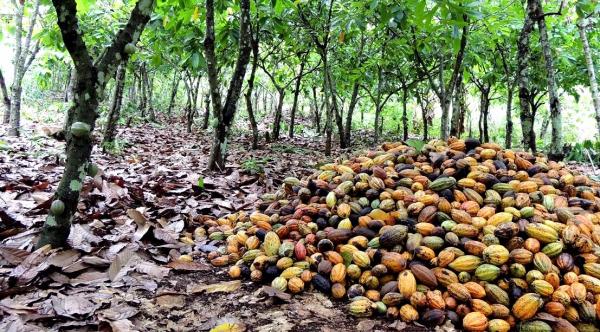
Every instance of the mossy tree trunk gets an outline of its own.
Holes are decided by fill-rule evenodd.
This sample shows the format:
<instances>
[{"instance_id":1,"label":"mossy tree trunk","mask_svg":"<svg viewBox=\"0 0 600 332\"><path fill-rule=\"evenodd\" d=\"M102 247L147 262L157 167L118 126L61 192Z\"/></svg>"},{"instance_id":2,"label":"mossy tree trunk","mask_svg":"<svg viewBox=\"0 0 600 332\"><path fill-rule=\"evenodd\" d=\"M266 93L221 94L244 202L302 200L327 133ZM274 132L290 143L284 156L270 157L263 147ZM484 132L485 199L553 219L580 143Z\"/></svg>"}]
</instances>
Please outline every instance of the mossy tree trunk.
<instances>
[{"instance_id":1,"label":"mossy tree trunk","mask_svg":"<svg viewBox=\"0 0 600 332\"><path fill-rule=\"evenodd\" d=\"M527 12L521 32L518 39L517 46L518 50L517 57L517 81L519 89L520 118L522 129L522 142L524 150L530 150L536 152L535 134L533 125L534 123L534 118L530 103L529 69L530 51L529 40L534 27L534 0L527 0Z\"/></svg>"},{"instance_id":2,"label":"mossy tree trunk","mask_svg":"<svg viewBox=\"0 0 600 332\"><path fill-rule=\"evenodd\" d=\"M135 44L149 19L155 4L154 0L139 0L136 4L126 25L118 31L111 44L105 49L101 58L93 60L85 43L78 22L76 4L76 0L52 0L53 5L57 13L59 27L63 41L74 63L77 77L72 105L68 112L67 128L71 128L71 124L78 122L89 126L90 130L88 134L74 136L70 130L66 132L66 167L53 199L63 201L65 209L61 214L50 214L46 220L37 243L37 248L49 244L53 247L60 247L65 245L69 234L71 221L76 211L81 189L90 164L89 160L92 149L92 134L97 116L97 107L102 98L103 92L107 82L113 76L120 61L125 55L125 46L130 43Z\"/></svg>"},{"instance_id":3,"label":"mossy tree trunk","mask_svg":"<svg viewBox=\"0 0 600 332\"><path fill-rule=\"evenodd\" d=\"M464 110L462 107L463 105L464 93L463 70L461 70L458 76L455 91L453 95L452 110L452 114L450 122L450 136L460 137L461 133L461 120L464 116Z\"/></svg>"},{"instance_id":4,"label":"mossy tree trunk","mask_svg":"<svg viewBox=\"0 0 600 332\"><path fill-rule=\"evenodd\" d=\"M548 90L549 97L550 115L552 128L551 133L551 141L548 152L548 158L556 160L560 160L564 157L563 146L562 121L562 112L558 92L556 74L551 47L549 42L546 22L545 18L548 14L544 13L541 0L535 0L535 7L534 11L538 26L540 43L545 64ZM556 14L560 15L564 1L562 1L560 10L556 13L552 13L552 15Z\"/></svg>"},{"instance_id":5,"label":"mossy tree trunk","mask_svg":"<svg viewBox=\"0 0 600 332\"><path fill-rule=\"evenodd\" d=\"M240 9L241 13L240 18L239 48L238 57L231 78L224 105L222 106L219 88L218 70L218 66L215 54L215 33L214 10L214 0L206 0L206 33L204 41L205 57L207 65L208 78L213 106L213 112L217 122L215 133L208 164L209 170L224 170L227 147L227 140L229 133L237 108L237 102L240 96L247 65L249 62L251 50L250 9L250 0L240 0Z\"/></svg>"},{"instance_id":6,"label":"mossy tree trunk","mask_svg":"<svg viewBox=\"0 0 600 332\"><path fill-rule=\"evenodd\" d=\"M580 38L582 42L587 71L589 79L589 83L590 89L592 96L595 113L595 117L597 124L597 128L600 138L600 94L598 88L598 84L596 78L595 69L595 65L593 60L591 51L587 36L587 32L588 24L587 20L583 20L577 24L579 32Z\"/></svg>"}]
</instances>

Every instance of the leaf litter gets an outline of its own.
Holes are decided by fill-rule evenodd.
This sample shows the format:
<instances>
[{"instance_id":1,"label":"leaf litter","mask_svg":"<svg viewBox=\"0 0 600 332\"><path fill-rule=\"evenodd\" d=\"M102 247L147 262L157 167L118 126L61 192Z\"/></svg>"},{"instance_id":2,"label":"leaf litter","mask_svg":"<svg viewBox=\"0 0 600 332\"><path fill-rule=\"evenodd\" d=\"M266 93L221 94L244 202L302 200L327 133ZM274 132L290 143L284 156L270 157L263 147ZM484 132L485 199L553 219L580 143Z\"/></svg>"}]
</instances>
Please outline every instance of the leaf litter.
<instances>
[{"instance_id":1,"label":"leaf litter","mask_svg":"<svg viewBox=\"0 0 600 332\"><path fill-rule=\"evenodd\" d=\"M313 172L315 166L329 159L322 154L322 141L308 137L283 138L275 143L264 143L259 150L250 150L250 137L243 135L234 135L224 173L208 172L206 168L212 138L209 133L188 134L169 126L144 125L119 131L119 139L128 142L122 153L113 155L94 149L92 160L101 170L96 177L85 180L68 242L71 248L59 251L44 247L34 251L35 243L64 168L64 143L50 137L36 138L35 145L27 133L21 138L8 138L9 149L0 154L0 316L0 331L30 331L68 329L82 331L144 331L169 330L186 331L231 330L248 331L293 330L298 331L327 330L328 326L351 330L356 328L357 320L344 314L339 305L310 292L294 297L268 287L228 279L225 269L212 267L206 258L207 254L217 248L213 242L193 232L204 218L220 217L237 210L251 211L260 201L260 196L276 190L287 176L303 177ZM385 328L382 322L374 327Z\"/></svg>"}]
</instances>

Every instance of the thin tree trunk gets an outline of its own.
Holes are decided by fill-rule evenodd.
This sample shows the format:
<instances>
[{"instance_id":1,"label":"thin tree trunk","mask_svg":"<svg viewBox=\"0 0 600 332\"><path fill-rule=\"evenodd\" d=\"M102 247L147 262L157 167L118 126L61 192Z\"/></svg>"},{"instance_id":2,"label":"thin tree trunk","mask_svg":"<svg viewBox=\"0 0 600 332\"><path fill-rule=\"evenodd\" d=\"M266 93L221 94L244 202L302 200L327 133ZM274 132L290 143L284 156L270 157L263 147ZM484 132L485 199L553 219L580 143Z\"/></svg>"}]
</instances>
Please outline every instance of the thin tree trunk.
<instances>
[{"instance_id":1,"label":"thin tree trunk","mask_svg":"<svg viewBox=\"0 0 600 332\"><path fill-rule=\"evenodd\" d=\"M513 86L507 86L508 92L507 92L506 115L506 126L505 147L509 150L512 146L512 139L513 129L512 112L513 90Z\"/></svg>"},{"instance_id":2,"label":"thin tree trunk","mask_svg":"<svg viewBox=\"0 0 600 332\"><path fill-rule=\"evenodd\" d=\"M177 94L179 86L180 79L179 74L177 71L175 71L173 79L171 91L171 95L169 100L169 104L167 110L167 117L170 118L173 107L174 107Z\"/></svg>"},{"instance_id":3,"label":"thin tree trunk","mask_svg":"<svg viewBox=\"0 0 600 332\"><path fill-rule=\"evenodd\" d=\"M402 91L403 91L402 102L402 118L403 136L403 140L408 140L409 132L408 121L407 108L408 88L403 82L403 86Z\"/></svg>"},{"instance_id":4,"label":"thin tree trunk","mask_svg":"<svg viewBox=\"0 0 600 332\"><path fill-rule=\"evenodd\" d=\"M489 115L489 103L490 103L489 99L490 89L488 85L481 93L481 103L482 123L483 135L480 134L480 142L490 142L489 133L488 123Z\"/></svg>"},{"instance_id":5,"label":"thin tree trunk","mask_svg":"<svg viewBox=\"0 0 600 332\"><path fill-rule=\"evenodd\" d=\"M297 77L294 92L293 103L290 116L289 135L290 138L293 138L294 134L295 118L298 102L298 98L300 91L301 83L304 72L304 68L306 63L306 56L301 59L301 63L299 73Z\"/></svg>"},{"instance_id":6,"label":"thin tree trunk","mask_svg":"<svg viewBox=\"0 0 600 332\"><path fill-rule=\"evenodd\" d=\"M421 112L423 124L423 140L426 141L428 140L428 125L427 112L427 108L419 91L416 91L416 97L421 109Z\"/></svg>"},{"instance_id":7,"label":"thin tree trunk","mask_svg":"<svg viewBox=\"0 0 600 332\"><path fill-rule=\"evenodd\" d=\"M256 35L252 35L251 46L252 44L252 62L250 76L247 81L247 89L245 95L246 107L252 132L252 149L258 149L259 134L256 119L252 102L252 94L254 86L256 71L258 67L259 56L259 33L258 35L259 28L258 23L260 22L255 22L257 32Z\"/></svg>"},{"instance_id":8,"label":"thin tree trunk","mask_svg":"<svg viewBox=\"0 0 600 332\"><path fill-rule=\"evenodd\" d=\"M324 82L323 91L325 99L325 109L326 113L325 126L326 139L325 150L325 156L331 156L332 140L332 108L330 105L330 94L328 74L328 64L326 50L322 50L323 68L323 72Z\"/></svg>"},{"instance_id":9,"label":"thin tree trunk","mask_svg":"<svg viewBox=\"0 0 600 332\"><path fill-rule=\"evenodd\" d=\"M9 136L20 136L20 118L22 91L22 84L24 75L28 68L32 63L39 48L39 41L33 49L30 49L34 28L36 24L39 12L40 0L36 0L34 4L34 9L29 24L28 30L25 36L25 40L23 45L22 37L24 10L25 6L23 2L19 2L13 1L13 4L16 8L16 23L15 40L16 44L13 62L14 68L13 82L11 87L9 127L8 132Z\"/></svg>"},{"instance_id":10,"label":"thin tree trunk","mask_svg":"<svg viewBox=\"0 0 600 332\"><path fill-rule=\"evenodd\" d=\"M587 22L584 20L578 24L578 28L583 47L589 80L590 84L589 84L592 96L595 112L595 116L597 124L597 128L600 137L600 95L598 89L598 85L596 80L595 71L595 65L593 61L589 44L586 31L587 27Z\"/></svg>"},{"instance_id":11,"label":"thin tree trunk","mask_svg":"<svg viewBox=\"0 0 600 332\"><path fill-rule=\"evenodd\" d=\"M153 87L154 77L150 78L149 75L148 71L146 69L145 74L145 80L147 95L147 107L149 119L152 122L156 122L156 116L153 105Z\"/></svg>"},{"instance_id":12,"label":"thin tree trunk","mask_svg":"<svg viewBox=\"0 0 600 332\"><path fill-rule=\"evenodd\" d=\"M352 120L355 109L358 102L358 97L360 86L359 82L355 80L352 93L348 109L346 116L346 121L344 130L346 131L344 133L345 137L345 141L348 147L352 145L352 134L351 136L352 128Z\"/></svg>"},{"instance_id":13,"label":"thin tree trunk","mask_svg":"<svg viewBox=\"0 0 600 332\"><path fill-rule=\"evenodd\" d=\"M440 133L443 140L448 139L449 129L448 122L450 103L456 87L459 77L462 71L462 63L464 58L469 29L467 22L467 17L464 13L463 18L465 22L465 26L463 26L461 39L460 43L460 47L456 56L451 78L446 89L442 92L441 97L442 108L441 125ZM440 85L443 85L443 76L441 75L442 79Z\"/></svg>"},{"instance_id":14,"label":"thin tree trunk","mask_svg":"<svg viewBox=\"0 0 600 332\"><path fill-rule=\"evenodd\" d=\"M552 128L551 142L548 153L548 157L551 159L558 160L562 159L564 155L563 149L562 120L562 114L557 85L556 80L556 75L549 43L547 29L542 5L540 0L536 0L536 8L535 12L538 20L539 37L546 68L549 99L550 113Z\"/></svg>"},{"instance_id":15,"label":"thin tree trunk","mask_svg":"<svg viewBox=\"0 0 600 332\"><path fill-rule=\"evenodd\" d=\"M527 12L523 26L517 44L518 49L517 58L517 81L519 89L520 115L523 139L522 142L524 150L530 150L536 152L535 134L533 126L534 122L533 113L529 101L530 97L529 74L530 47L529 45L530 35L534 27L534 23L533 18L535 14L534 9L534 0L527 0Z\"/></svg>"},{"instance_id":16,"label":"thin tree trunk","mask_svg":"<svg viewBox=\"0 0 600 332\"><path fill-rule=\"evenodd\" d=\"M210 95L208 92L204 98L204 108L205 112L204 113L202 129L205 130L207 130L209 126L210 112L210 106L211 102Z\"/></svg>"},{"instance_id":17,"label":"thin tree trunk","mask_svg":"<svg viewBox=\"0 0 600 332\"><path fill-rule=\"evenodd\" d=\"M382 88L382 71L383 71L380 65L377 74L378 79L377 88L377 94L374 99L375 109L374 132L374 143L376 144L379 139L380 127L379 129L380 123L380 118L381 108L382 108L380 104L381 100Z\"/></svg>"},{"instance_id":18,"label":"thin tree trunk","mask_svg":"<svg viewBox=\"0 0 600 332\"><path fill-rule=\"evenodd\" d=\"M461 70L458 75L455 91L453 95L452 114L450 124L450 136L460 137L460 120L462 116L461 101L464 98L463 93L463 70Z\"/></svg>"},{"instance_id":19,"label":"thin tree trunk","mask_svg":"<svg viewBox=\"0 0 600 332\"><path fill-rule=\"evenodd\" d=\"M140 70L139 90L140 90L140 105L139 107L141 111L141 117L145 119L147 108L147 89L146 78L147 80L146 67L144 63L143 63Z\"/></svg>"},{"instance_id":20,"label":"thin tree trunk","mask_svg":"<svg viewBox=\"0 0 600 332\"><path fill-rule=\"evenodd\" d=\"M543 119L540 129L540 134L539 138L542 140L544 140L547 132L548 127L550 123L550 116L548 116Z\"/></svg>"},{"instance_id":21,"label":"thin tree trunk","mask_svg":"<svg viewBox=\"0 0 600 332\"><path fill-rule=\"evenodd\" d=\"M335 116L335 120L338 131L340 148L345 148L348 146L345 140L343 119L342 116L343 108L339 107L337 98L338 98L337 90L336 85L332 77L330 68L328 67L326 74L328 77L328 81L330 92L331 104L333 116Z\"/></svg>"},{"instance_id":22,"label":"thin tree trunk","mask_svg":"<svg viewBox=\"0 0 600 332\"><path fill-rule=\"evenodd\" d=\"M119 118L122 105L122 101L125 79L127 68L127 58L123 60L123 61L119 67L116 75L115 90L110 110L109 110L107 122L104 132L102 144L103 148L108 144L112 143L114 140L116 132L116 128Z\"/></svg>"},{"instance_id":23,"label":"thin tree trunk","mask_svg":"<svg viewBox=\"0 0 600 332\"><path fill-rule=\"evenodd\" d=\"M316 86L312 86L312 92L314 104L314 125L318 134L319 133L321 132L321 125L320 121L321 115L320 109L319 102L317 98Z\"/></svg>"},{"instance_id":24,"label":"thin tree trunk","mask_svg":"<svg viewBox=\"0 0 600 332\"><path fill-rule=\"evenodd\" d=\"M272 139L275 141L279 139L280 131L281 127L281 123L283 108L285 93L285 89L281 87L279 87L278 89L277 87L278 93L278 100L277 105L274 116L272 132Z\"/></svg>"},{"instance_id":25,"label":"thin tree trunk","mask_svg":"<svg viewBox=\"0 0 600 332\"><path fill-rule=\"evenodd\" d=\"M8 124L10 119L10 110L11 104L6 85L4 77L2 72L0 68L0 89L2 92L3 103L5 110L3 116L3 124Z\"/></svg>"},{"instance_id":26,"label":"thin tree trunk","mask_svg":"<svg viewBox=\"0 0 600 332\"><path fill-rule=\"evenodd\" d=\"M215 43L214 0L206 0L206 30L204 42L205 57L207 64L208 77L212 100L214 113L217 120L217 125L215 129L215 137L211 149L208 165L209 170L224 170L226 157L227 139L237 108L237 102L240 96L247 65L249 61L251 51L250 8L250 0L240 0L240 9L241 13L240 18L239 51L238 56L232 76L225 101L225 105L221 106L221 98L219 90L219 83L217 65L215 53Z\"/></svg>"}]
</instances>

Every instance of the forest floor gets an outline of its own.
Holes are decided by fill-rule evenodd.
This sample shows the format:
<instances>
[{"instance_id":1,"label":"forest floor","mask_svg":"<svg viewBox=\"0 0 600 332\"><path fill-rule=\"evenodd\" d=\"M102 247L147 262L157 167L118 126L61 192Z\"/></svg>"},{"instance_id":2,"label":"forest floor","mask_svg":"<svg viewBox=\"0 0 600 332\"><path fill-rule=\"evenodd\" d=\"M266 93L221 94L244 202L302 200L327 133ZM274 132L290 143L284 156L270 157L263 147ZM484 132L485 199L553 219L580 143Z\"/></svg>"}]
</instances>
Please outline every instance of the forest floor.
<instances>
[{"instance_id":1,"label":"forest floor","mask_svg":"<svg viewBox=\"0 0 600 332\"><path fill-rule=\"evenodd\" d=\"M324 157L322 143L317 139L299 137L262 145L259 150L251 150L249 139L243 135L235 135L229 149L227 168L224 173L210 173L205 170L212 137L204 133L186 134L180 125L147 125L121 130L118 153L108 154L95 147L92 159L103 171L94 178L88 178L82 190L82 197L69 239L70 250L62 251L43 249L31 253L63 170L64 144L42 133L53 131L52 127L29 123L22 138L14 139L3 136L0 126L0 268L0 331L72 330L83 331L205 331L228 321L248 331L267 331L424 330L398 321L355 319L345 313L342 302L334 302L319 292L308 292L293 297L250 282L229 280L225 268L215 268L207 262L206 253L215 249L214 243L197 239L192 245L180 240L192 238L194 230L205 216L222 216L238 210L252 210L262 194L276 190L287 176L302 177L312 173L318 164L332 159ZM194 262L186 263L176 260L182 254L192 255ZM334 155L341 156L349 152L335 151Z\"/></svg>"}]
</instances>

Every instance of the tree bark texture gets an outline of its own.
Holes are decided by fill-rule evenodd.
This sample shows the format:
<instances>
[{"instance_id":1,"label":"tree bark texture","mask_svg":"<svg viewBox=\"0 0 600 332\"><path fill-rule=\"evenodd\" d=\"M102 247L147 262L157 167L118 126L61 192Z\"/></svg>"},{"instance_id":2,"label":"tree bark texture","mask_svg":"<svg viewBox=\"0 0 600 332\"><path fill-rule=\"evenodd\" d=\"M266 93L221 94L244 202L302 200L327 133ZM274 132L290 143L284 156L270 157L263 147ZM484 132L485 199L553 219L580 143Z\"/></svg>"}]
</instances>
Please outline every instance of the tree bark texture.
<instances>
[{"instance_id":1,"label":"tree bark texture","mask_svg":"<svg viewBox=\"0 0 600 332\"><path fill-rule=\"evenodd\" d=\"M298 102L298 98L300 93L301 83L303 77L306 60L306 55L300 58L301 63L300 66L299 73L296 79L294 93L293 102L290 116L289 135L290 138L293 138L294 134L295 119Z\"/></svg>"},{"instance_id":2,"label":"tree bark texture","mask_svg":"<svg viewBox=\"0 0 600 332\"><path fill-rule=\"evenodd\" d=\"M534 27L534 22L533 18L535 14L534 9L534 0L527 0L527 11L522 29L518 39L517 48L517 68L516 79L519 90L520 118L523 138L522 142L524 150L530 150L536 152L535 134L533 125L534 121L533 111L529 102L530 97L529 74L530 47L529 44L530 36Z\"/></svg>"},{"instance_id":3,"label":"tree bark texture","mask_svg":"<svg viewBox=\"0 0 600 332\"><path fill-rule=\"evenodd\" d=\"M0 68L0 89L2 93L2 96L4 108L3 119L2 123L4 124L8 124L10 119L10 110L11 104L6 85L4 77L2 72Z\"/></svg>"},{"instance_id":4,"label":"tree bark texture","mask_svg":"<svg viewBox=\"0 0 600 332\"><path fill-rule=\"evenodd\" d=\"M103 140L102 145L104 146L113 142L115 137L117 124L120 115L120 111L122 106L122 102L125 79L127 68L127 59L124 59L119 68L116 75L115 90L111 106L108 115L106 127L104 131Z\"/></svg>"},{"instance_id":5,"label":"tree bark texture","mask_svg":"<svg viewBox=\"0 0 600 332\"><path fill-rule=\"evenodd\" d=\"M22 84L24 75L33 61L39 49L39 40L32 49L31 43L34 29L39 14L40 0L35 0L33 12L30 19L28 29L23 39L24 2L18 2L13 0L13 5L16 9L15 49L13 62L14 70L11 88L9 126L8 133L9 136L20 136L20 123L22 95Z\"/></svg>"},{"instance_id":6,"label":"tree bark texture","mask_svg":"<svg viewBox=\"0 0 600 332\"><path fill-rule=\"evenodd\" d=\"M209 170L224 170L227 147L227 137L237 109L237 102L240 96L247 65L249 61L251 50L250 39L251 41L250 20L250 0L240 0L240 20L239 51L228 89L225 104L221 107L221 98L219 90L219 86L217 65L215 53L215 33L214 10L214 0L206 0L206 33L204 41L205 51L205 57L207 64L208 77L213 105L213 112L217 120L217 124L208 164Z\"/></svg>"},{"instance_id":7,"label":"tree bark texture","mask_svg":"<svg viewBox=\"0 0 600 332\"><path fill-rule=\"evenodd\" d=\"M252 141L252 149L257 149L258 147L259 135L257 123L255 115L255 108L257 111L258 107L253 107L252 100L252 94L254 87L254 83L260 55L259 54L259 30L260 28L258 20L254 25L256 29L256 34L252 33L251 36L252 60L250 76L247 81L247 88L246 92L244 96L245 97L246 107L248 115L253 138ZM251 32L252 30L252 24L251 26Z\"/></svg>"},{"instance_id":8,"label":"tree bark texture","mask_svg":"<svg viewBox=\"0 0 600 332\"><path fill-rule=\"evenodd\" d=\"M598 85L596 80L595 69L595 65L593 61L589 44L587 36L587 21L583 21L578 24L579 35L583 45L584 55L590 84L589 84L592 96L595 113L595 117L597 124L597 128L600 138L600 94L598 90Z\"/></svg>"},{"instance_id":9,"label":"tree bark texture","mask_svg":"<svg viewBox=\"0 0 600 332\"><path fill-rule=\"evenodd\" d=\"M155 4L154 0L139 0L135 6L126 25L118 31L111 44L103 53L102 57L95 62L90 55L79 27L75 0L51 0L57 13L58 24L63 41L74 63L77 77L72 105L68 112L67 124L66 128L70 129L72 123L81 122L89 126L91 134L79 136L73 136L70 130L66 132L66 161L65 170L53 199L63 201L65 208L63 213L57 215L52 214L47 217L39 239L36 245L40 247L49 244L55 247L64 246L68 237L72 218L76 211L80 192L90 164L89 160L93 145L91 133L94 127L97 116L97 108L107 81L113 76L120 61L125 55L124 49L126 44L131 43L135 44L149 19Z\"/></svg>"},{"instance_id":10,"label":"tree bark texture","mask_svg":"<svg viewBox=\"0 0 600 332\"><path fill-rule=\"evenodd\" d=\"M558 93L558 89L556 81L556 74L553 61L553 57L550 46L545 18L542 6L541 0L535 0L535 11L538 25L540 42L543 56L545 60L545 64L549 97L550 114L552 127L551 136L551 141L548 152L548 158L556 160L560 160L564 157L563 146L562 121L562 112Z\"/></svg>"}]
</instances>

